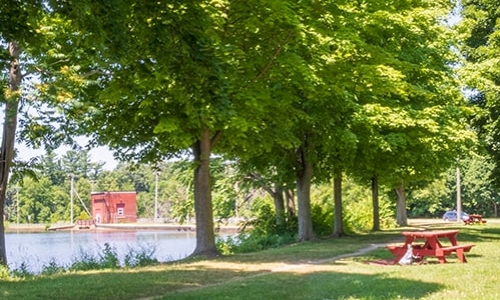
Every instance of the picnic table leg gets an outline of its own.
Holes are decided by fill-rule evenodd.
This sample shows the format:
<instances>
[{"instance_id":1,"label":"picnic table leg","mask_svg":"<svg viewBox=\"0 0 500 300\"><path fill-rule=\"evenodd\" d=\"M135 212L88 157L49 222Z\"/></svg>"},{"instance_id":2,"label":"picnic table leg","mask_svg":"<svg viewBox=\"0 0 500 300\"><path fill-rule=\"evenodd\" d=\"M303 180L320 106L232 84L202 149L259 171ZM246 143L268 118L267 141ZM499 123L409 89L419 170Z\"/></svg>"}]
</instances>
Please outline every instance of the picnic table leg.
<instances>
[{"instance_id":1,"label":"picnic table leg","mask_svg":"<svg viewBox=\"0 0 500 300\"><path fill-rule=\"evenodd\" d=\"M464 263L467 262L464 252L464 249L460 248L461 249L456 249L456 255L460 262Z\"/></svg>"},{"instance_id":2,"label":"picnic table leg","mask_svg":"<svg viewBox=\"0 0 500 300\"><path fill-rule=\"evenodd\" d=\"M446 259L444 255L442 256L437 256L438 259L441 264L442 264L446 263Z\"/></svg>"}]
</instances>

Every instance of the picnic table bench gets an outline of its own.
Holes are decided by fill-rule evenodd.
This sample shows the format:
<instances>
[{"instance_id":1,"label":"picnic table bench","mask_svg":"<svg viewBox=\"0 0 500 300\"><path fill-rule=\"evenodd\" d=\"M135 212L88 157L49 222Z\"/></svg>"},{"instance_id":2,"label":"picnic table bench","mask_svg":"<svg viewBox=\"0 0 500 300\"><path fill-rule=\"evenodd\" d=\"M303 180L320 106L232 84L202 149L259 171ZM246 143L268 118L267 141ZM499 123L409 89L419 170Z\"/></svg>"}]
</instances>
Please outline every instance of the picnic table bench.
<instances>
[{"instance_id":1,"label":"picnic table bench","mask_svg":"<svg viewBox=\"0 0 500 300\"><path fill-rule=\"evenodd\" d=\"M405 238L404 244L400 245L389 245L385 247L396 256L395 261L398 264L408 250L408 245L411 245L413 256L416 261L421 261L426 256L432 256L437 257L440 263L446 263L446 258L445 257L455 253L459 261L463 263L467 262L464 252L468 252L476 245L472 244L458 244L456 237L459 231L460 230L442 230L438 231L406 231L401 233ZM439 239L446 239L452 245L443 245ZM413 243L416 241L420 241L420 243Z\"/></svg>"}]
</instances>

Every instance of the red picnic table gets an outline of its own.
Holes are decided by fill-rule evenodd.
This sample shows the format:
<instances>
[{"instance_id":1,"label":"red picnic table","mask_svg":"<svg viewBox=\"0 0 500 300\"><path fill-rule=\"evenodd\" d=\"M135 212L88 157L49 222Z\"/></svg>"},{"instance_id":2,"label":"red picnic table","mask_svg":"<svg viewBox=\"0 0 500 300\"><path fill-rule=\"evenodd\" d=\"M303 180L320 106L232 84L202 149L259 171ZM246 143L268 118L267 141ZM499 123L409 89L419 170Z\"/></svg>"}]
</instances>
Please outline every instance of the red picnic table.
<instances>
[{"instance_id":1,"label":"red picnic table","mask_svg":"<svg viewBox=\"0 0 500 300\"><path fill-rule=\"evenodd\" d=\"M469 218L464 220L463 220L466 225L477 224L483 224L487 222L486 220L483 220L482 215L478 214L469 214Z\"/></svg>"},{"instance_id":2,"label":"red picnic table","mask_svg":"<svg viewBox=\"0 0 500 300\"><path fill-rule=\"evenodd\" d=\"M437 257L440 263L446 263L446 257L455 252L459 261L463 263L467 262L464 252L469 252L474 245L475 244L469 244L459 245L456 237L458 236L459 230L441 230L439 231L406 231L401 233L405 238L405 243L402 245L388 245L386 248L396 255L395 261L397 264L406 253L409 245L411 245L413 256L417 261L421 260L426 256L432 256ZM443 245L442 240L444 240L452 245ZM416 240L419 243L415 243Z\"/></svg>"}]
</instances>

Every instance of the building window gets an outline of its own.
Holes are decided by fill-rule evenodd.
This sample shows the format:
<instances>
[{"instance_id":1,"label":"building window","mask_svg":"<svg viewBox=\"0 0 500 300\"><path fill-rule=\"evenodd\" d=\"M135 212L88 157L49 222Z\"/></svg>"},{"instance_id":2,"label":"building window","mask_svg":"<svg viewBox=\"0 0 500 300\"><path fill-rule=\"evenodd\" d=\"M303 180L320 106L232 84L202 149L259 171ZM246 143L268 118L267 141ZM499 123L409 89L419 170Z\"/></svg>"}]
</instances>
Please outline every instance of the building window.
<instances>
[{"instance_id":1,"label":"building window","mask_svg":"<svg viewBox=\"0 0 500 300\"><path fill-rule=\"evenodd\" d=\"M124 214L124 208L123 207L119 207L117 210L118 217L119 216L123 216Z\"/></svg>"}]
</instances>

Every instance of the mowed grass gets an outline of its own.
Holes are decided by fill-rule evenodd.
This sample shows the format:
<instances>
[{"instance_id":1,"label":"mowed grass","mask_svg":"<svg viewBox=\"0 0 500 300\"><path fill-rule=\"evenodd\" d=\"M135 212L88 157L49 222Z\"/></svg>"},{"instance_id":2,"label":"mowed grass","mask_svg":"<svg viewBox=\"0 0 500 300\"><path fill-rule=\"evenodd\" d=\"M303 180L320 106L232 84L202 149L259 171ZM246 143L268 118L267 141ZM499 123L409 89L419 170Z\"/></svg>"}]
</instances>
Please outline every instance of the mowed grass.
<instances>
[{"instance_id":1,"label":"mowed grass","mask_svg":"<svg viewBox=\"0 0 500 300\"><path fill-rule=\"evenodd\" d=\"M401 239L400 231L418 228L405 228L377 233L300 244L253 253L228 256L213 260L195 260L163 264L159 266L126 270L67 273L50 276L41 276L30 279L0 281L0 299L142 299L339 299L500 299L500 253L498 249L500 242L500 225L490 222L486 225L464 226L453 224L428 225L426 229L461 229L457 239L462 243L472 243L476 245L467 255L468 263L461 264L453 254L446 264L439 264L435 258L428 258L424 264L405 266L379 264L393 257L383 246ZM352 257L345 254L368 248L374 250Z\"/></svg>"}]
</instances>

